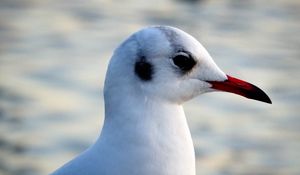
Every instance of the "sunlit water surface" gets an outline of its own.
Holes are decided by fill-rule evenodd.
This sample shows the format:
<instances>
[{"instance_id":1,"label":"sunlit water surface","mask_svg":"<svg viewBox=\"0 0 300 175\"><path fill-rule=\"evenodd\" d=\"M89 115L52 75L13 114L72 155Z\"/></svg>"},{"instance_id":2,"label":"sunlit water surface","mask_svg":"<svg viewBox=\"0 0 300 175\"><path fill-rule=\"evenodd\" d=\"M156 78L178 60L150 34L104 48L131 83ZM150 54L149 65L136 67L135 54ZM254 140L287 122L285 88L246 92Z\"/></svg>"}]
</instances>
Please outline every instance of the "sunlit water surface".
<instances>
[{"instance_id":1,"label":"sunlit water surface","mask_svg":"<svg viewBox=\"0 0 300 175\"><path fill-rule=\"evenodd\" d=\"M85 149L94 142L98 135L103 121L103 97L102 92L107 64L114 48L129 35L142 27L155 24L171 25L181 28L199 39L208 50L219 66L227 73L254 83L266 91L274 102L270 105L245 99L231 94L219 93L206 94L185 104L185 109L195 146L197 159L197 174L218 175L236 174L275 175L293 175L300 174L300 98L300 60L300 1L295 0L253 1L217 0L195 1L133 1L78 0L70 1L46 0L42 1L34 0L5 0L0 2L0 147L0 175L29 175L48 174Z\"/></svg>"}]
</instances>

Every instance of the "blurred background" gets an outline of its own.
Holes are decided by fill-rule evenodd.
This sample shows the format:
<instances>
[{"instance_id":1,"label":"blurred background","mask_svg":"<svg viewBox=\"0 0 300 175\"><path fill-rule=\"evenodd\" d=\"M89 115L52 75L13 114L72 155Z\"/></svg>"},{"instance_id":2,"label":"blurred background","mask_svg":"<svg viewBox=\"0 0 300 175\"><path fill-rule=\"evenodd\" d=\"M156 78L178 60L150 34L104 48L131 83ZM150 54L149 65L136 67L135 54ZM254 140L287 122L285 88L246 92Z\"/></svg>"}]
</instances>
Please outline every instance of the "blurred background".
<instances>
[{"instance_id":1,"label":"blurred background","mask_svg":"<svg viewBox=\"0 0 300 175\"><path fill-rule=\"evenodd\" d=\"M84 150L96 140L101 129L104 113L102 92L107 64L115 47L129 35L143 27L156 24L169 25L178 27L194 36L205 46L219 66L227 73L253 83L265 90L274 102L270 105L245 99L235 95L223 93L209 93L184 104L196 150L198 175L293 175L300 174L300 81L300 1L296 0L243 0L198 0L160 0L152 1L142 0L138 1L128 0L119 1L97 0L74 0L70 1L48 0L1 0L0 7L0 175L33 175L48 174Z\"/></svg>"}]
</instances>

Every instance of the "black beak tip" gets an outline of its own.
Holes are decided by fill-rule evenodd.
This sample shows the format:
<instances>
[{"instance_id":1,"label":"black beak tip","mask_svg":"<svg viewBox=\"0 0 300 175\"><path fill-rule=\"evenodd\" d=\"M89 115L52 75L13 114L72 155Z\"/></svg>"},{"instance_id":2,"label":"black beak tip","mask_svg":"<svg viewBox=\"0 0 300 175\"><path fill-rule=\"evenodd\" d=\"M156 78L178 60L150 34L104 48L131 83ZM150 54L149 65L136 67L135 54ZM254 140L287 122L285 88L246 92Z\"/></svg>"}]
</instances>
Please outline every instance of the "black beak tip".
<instances>
[{"instance_id":1,"label":"black beak tip","mask_svg":"<svg viewBox=\"0 0 300 175\"><path fill-rule=\"evenodd\" d=\"M270 104L272 104L272 102L270 98L265 94L265 96L260 100L263 102Z\"/></svg>"},{"instance_id":2,"label":"black beak tip","mask_svg":"<svg viewBox=\"0 0 300 175\"><path fill-rule=\"evenodd\" d=\"M264 102L270 104L272 104L272 102L268 95L262 90L259 88L253 85L253 90L250 92L253 92L249 94L245 97L252 99Z\"/></svg>"}]
</instances>

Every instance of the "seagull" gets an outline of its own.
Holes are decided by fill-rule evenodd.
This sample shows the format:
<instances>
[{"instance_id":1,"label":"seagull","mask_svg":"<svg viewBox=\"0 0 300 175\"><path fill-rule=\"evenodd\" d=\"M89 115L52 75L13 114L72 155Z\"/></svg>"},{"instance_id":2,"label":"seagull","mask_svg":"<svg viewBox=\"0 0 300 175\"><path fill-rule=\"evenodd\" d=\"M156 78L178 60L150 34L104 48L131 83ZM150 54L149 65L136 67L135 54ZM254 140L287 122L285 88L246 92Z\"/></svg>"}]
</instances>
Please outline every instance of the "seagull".
<instances>
[{"instance_id":1,"label":"seagull","mask_svg":"<svg viewBox=\"0 0 300 175\"><path fill-rule=\"evenodd\" d=\"M269 97L259 88L247 82L225 74L215 63L205 48L192 36L177 28L169 26L151 26L140 30L129 37L115 50L108 67L104 86L105 118L101 134L94 144L78 156L51 174L54 175L195 175L195 154L191 136L182 105L185 102L204 93L219 91L234 93L248 98L272 104Z\"/></svg>"}]
</instances>

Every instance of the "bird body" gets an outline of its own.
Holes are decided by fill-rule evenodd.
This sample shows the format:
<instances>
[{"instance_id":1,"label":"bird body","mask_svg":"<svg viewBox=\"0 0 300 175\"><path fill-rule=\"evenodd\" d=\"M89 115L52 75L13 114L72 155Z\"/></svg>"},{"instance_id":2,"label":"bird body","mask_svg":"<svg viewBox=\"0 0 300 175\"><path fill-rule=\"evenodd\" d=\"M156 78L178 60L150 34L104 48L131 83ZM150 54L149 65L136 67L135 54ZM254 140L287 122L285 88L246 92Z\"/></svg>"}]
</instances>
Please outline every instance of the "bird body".
<instances>
[{"instance_id":1,"label":"bird body","mask_svg":"<svg viewBox=\"0 0 300 175\"><path fill-rule=\"evenodd\" d=\"M102 174L125 175L129 174L136 175L140 174L145 175L150 175L154 174L161 175L178 175L182 174L195 175L195 160L193 144L189 130L186 121L181 105L154 103L150 101L140 103L146 106L143 113L131 113L130 115L114 116L110 116L111 118L106 119L101 135L97 142L90 148L76 159L72 161L63 168L62 174L83 175L81 174L95 175Z\"/></svg>"},{"instance_id":2,"label":"bird body","mask_svg":"<svg viewBox=\"0 0 300 175\"><path fill-rule=\"evenodd\" d=\"M104 88L105 114L104 126L98 139L91 147L53 173L53 175L152 175L195 175L195 154L191 136L183 109L182 103L203 93L219 90L231 92L250 98L268 102L269 98L258 88L248 83L228 76L220 70L206 50L198 41L188 34L176 28L164 26L156 26L143 29L132 35L115 50L108 67Z\"/></svg>"}]
</instances>

